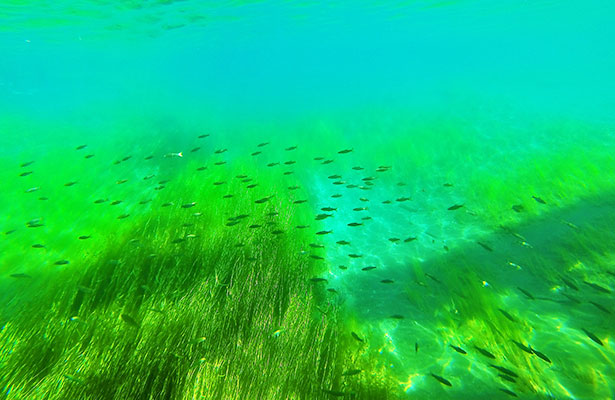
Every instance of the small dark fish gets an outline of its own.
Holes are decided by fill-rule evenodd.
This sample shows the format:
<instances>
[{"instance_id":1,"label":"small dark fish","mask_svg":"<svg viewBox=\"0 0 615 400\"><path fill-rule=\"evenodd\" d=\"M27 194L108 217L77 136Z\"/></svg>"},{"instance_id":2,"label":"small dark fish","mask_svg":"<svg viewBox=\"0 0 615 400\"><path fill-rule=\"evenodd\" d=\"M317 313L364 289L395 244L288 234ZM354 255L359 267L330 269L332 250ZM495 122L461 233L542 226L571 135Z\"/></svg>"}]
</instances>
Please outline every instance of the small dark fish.
<instances>
[{"instance_id":1,"label":"small dark fish","mask_svg":"<svg viewBox=\"0 0 615 400\"><path fill-rule=\"evenodd\" d=\"M246 188L251 189L256 187L257 186L259 185L257 184L249 184L251 185L247 185Z\"/></svg>"},{"instance_id":2,"label":"small dark fish","mask_svg":"<svg viewBox=\"0 0 615 400\"><path fill-rule=\"evenodd\" d=\"M411 198L409 197L401 197L396 199L397 202L403 202L411 200Z\"/></svg>"},{"instance_id":3,"label":"small dark fish","mask_svg":"<svg viewBox=\"0 0 615 400\"><path fill-rule=\"evenodd\" d=\"M449 183L444 183L443 186L446 187L451 187L454 185Z\"/></svg>"},{"instance_id":4,"label":"small dark fish","mask_svg":"<svg viewBox=\"0 0 615 400\"><path fill-rule=\"evenodd\" d=\"M376 178L371 176L369 177L362 178L362 181L369 182L367 181L372 181L376 179Z\"/></svg>"},{"instance_id":5,"label":"small dark fish","mask_svg":"<svg viewBox=\"0 0 615 400\"><path fill-rule=\"evenodd\" d=\"M200 150L202 148L200 147L196 147L192 149L191 148L190 152L196 152Z\"/></svg>"},{"instance_id":6,"label":"small dark fish","mask_svg":"<svg viewBox=\"0 0 615 400\"><path fill-rule=\"evenodd\" d=\"M418 342L415 342L415 353L418 353L419 347L419 346Z\"/></svg>"},{"instance_id":7,"label":"small dark fish","mask_svg":"<svg viewBox=\"0 0 615 400\"><path fill-rule=\"evenodd\" d=\"M221 197L225 199L231 198L234 196L231 194L227 194Z\"/></svg>"},{"instance_id":8,"label":"small dark fish","mask_svg":"<svg viewBox=\"0 0 615 400\"><path fill-rule=\"evenodd\" d=\"M314 278L310 278L310 281L315 283L326 282L324 283L328 282L327 279L323 278L315 277Z\"/></svg>"},{"instance_id":9,"label":"small dark fish","mask_svg":"<svg viewBox=\"0 0 615 400\"><path fill-rule=\"evenodd\" d=\"M174 205L174 203L172 202L166 202L162 204L161 207L169 207Z\"/></svg>"},{"instance_id":10,"label":"small dark fish","mask_svg":"<svg viewBox=\"0 0 615 400\"><path fill-rule=\"evenodd\" d=\"M313 160L320 161L320 160L324 160L324 157L318 156L319 157L314 157Z\"/></svg>"},{"instance_id":11,"label":"small dark fish","mask_svg":"<svg viewBox=\"0 0 615 400\"><path fill-rule=\"evenodd\" d=\"M364 170L364 168L359 166L356 166L351 168L354 170Z\"/></svg>"},{"instance_id":12,"label":"small dark fish","mask_svg":"<svg viewBox=\"0 0 615 400\"><path fill-rule=\"evenodd\" d=\"M513 343L519 348L523 351L529 354L534 354L531 348L526 346L519 342L518 341L512 340Z\"/></svg>"},{"instance_id":13,"label":"small dark fish","mask_svg":"<svg viewBox=\"0 0 615 400\"><path fill-rule=\"evenodd\" d=\"M596 335L589 331L583 328L581 328L586 335L593 341L601 346L603 346L603 343Z\"/></svg>"},{"instance_id":14,"label":"small dark fish","mask_svg":"<svg viewBox=\"0 0 615 400\"><path fill-rule=\"evenodd\" d=\"M499 390L513 397L518 397L515 393L509 390L504 388L500 388Z\"/></svg>"},{"instance_id":15,"label":"small dark fish","mask_svg":"<svg viewBox=\"0 0 615 400\"><path fill-rule=\"evenodd\" d=\"M48 200L48 197L39 197L39 200L45 201L43 200Z\"/></svg>"},{"instance_id":16,"label":"small dark fish","mask_svg":"<svg viewBox=\"0 0 615 400\"><path fill-rule=\"evenodd\" d=\"M325 246L321 244L310 243L309 246L313 248L325 248Z\"/></svg>"},{"instance_id":17,"label":"small dark fish","mask_svg":"<svg viewBox=\"0 0 615 400\"><path fill-rule=\"evenodd\" d=\"M324 258L318 255L311 254L310 257L316 260L324 260Z\"/></svg>"},{"instance_id":18,"label":"small dark fish","mask_svg":"<svg viewBox=\"0 0 615 400\"><path fill-rule=\"evenodd\" d=\"M259 147L263 147L271 143L269 142L264 142L260 143L256 146Z\"/></svg>"},{"instance_id":19,"label":"small dark fish","mask_svg":"<svg viewBox=\"0 0 615 400\"><path fill-rule=\"evenodd\" d=\"M121 214L121 215L116 218L121 220L122 219L128 218L131 215L129 214Z\"/></svg>"},{"instance_id":20,"label":"small dark fish","mask_svg":"<svg viewBox=\"0 0 615 400\"><path fill-rule=\"evenodd\" d=\"M346 224L351 227L355 227L363 225L363 223L351 222L353 223Z\"/></svg>"},{"instance_id":21,"label":"small dark fish","mask_svg":"<svg viewBox=\"0 0 615 400\"><path fill-rule=\"evenodd\" d=\"M518 378L518 375L514 372L506 368L502 367L492 364L489 366L505 374L515 378Z\"/></svg>"},{"instance_id":22,"label":"small dark fish","mask_svg":"<svg viewBox=\"0 0 615 400\"><path fill-rule=\"evenodd\" d=\"M546 205L546 202L542 199L541 198L536 196L532 196L533 199L537 202L541 204Z\"/></svg>"},{"instance_id":23,"label":"small dark fish","mask_svg":"<svg viewBox=\"0 0 615 400\"><path fill-rule=\"evenodd\" d=\"M23 273L14 273L16 274L11 274L10 277L18 279L31 278L31 276L27 274Z\"/></svg>"},{"instance_id":24,"label":"small dark fish","mask_svg":"<svg viewBox=\"0 0 615 400\"><path fill-rule=\"evenodd\" d=\"M67 260L59 260L54 263L56 265L64 265L69 264L69 261Z\"/></svg>"},{"instance_id":25,"label":"small dark fish","mask_svg":"<svg viewBox=\"0 0 615 400\"><path fill-rule=\"evenodd\" d=\"M449 345L450 347L459 353L465 355L468 353L463 349L457 346L451 345Z\"/></svg>"},{"instance_id":26,"label":"small dark fish","mask_svg":"<svg viewBox=\"0 0 615 400\"><path fill-rule=\"evenodd\" d=\"M233 226L238 224L242 221L236 220L232 220L234 221L227 222L225 225L231 227L229 226Z\"/></svg>"},{"instance_id":27,"label":"small dark fish","mask_svg":"<svg viewBox=\"0 0 615 400\"><path fill-rule=\"evenodd\" d=\"M381 203L383 204L392 204L392 201L390 200L386 200Z\"/></svg>"},{"instance_id":28,"label":"small dark fish","mask_svg":"<svg viewBox=\"0 0 615 400\"><path fill-rule=\"evenodd\" d=\"M393 314L395 315L391 315L389 318L400 320L404 319L405 317L403 315L399 314Z\"/></svg>"},{"instance_id":29,"label":"small dark fish","mask_svg":"<svg viewBox=\"0 0 615 400\"><path fill-rule=\"evenodd\" d=\"M257 224L253 224L251 225L247 228L254 229L260 228L263 226L258 224Z\"/></svg>"},{"instance_id":30,"label":"small dark fish","mask_svg":"<svg viewBox=\"0 0 615 400\"><path fill-rule=\"evenodd\" d=\"M307 202L307 200L303 199L301 200L297 200L293 201L293 204L302 204Z\"/></svg>"},{"instance_id":31,"label":"small dark fish","mask_svg":"<svg viewBox=\"0 0 615 400\"><path fill-rule=\"evenodd\" d=\"M597 291L608 294L612 293L611 292L610 290L594 283L592 283L587 281L583 281L583 283L591 287Z\"/></svg>"},{"instance_id":32,"label":"small dark fish","mask_svg":"<svg viewBox=\"0 0 615 400\"><path fill-rule=\"evenodd\" d=\"M398 238L389 238L388 240L393 243L396 243L400 241L400 239Z\"/></svg>"},{"instance_id":33,"label":"small dark fish","mask_svg":"<svg viewBox=\"0 0 615 400\"><path fill-rule=\"evenodd\" d=\"M424 275L428 277L434 281L438 283L442 283L441 282L439 279L432 275L428 273L424 273Z\"/></svg>"},{"instance_id":34,"label":"small dark fish","mask_svg":"<svg viewBox=\"0 0 615 400\"><path fill-rule=\"evenodd\" d=\"M347 182L341 181L336 181L332 183L335 185L342 185L346 183Z\"/></svg>"},{"instance_id":35,"label":"small dark fish","mask_svg":"<svg viewBox=\"0 0 615 400\"><path fill-rule=\"evenodd\" d=\"M356 207L358 208L355 208L352 210L356 212L368 210L368 207Z\"/></svg>"},{"instance_id":36,"label":"small dark fish","mask_svg":"<svg viewBox=\"0 0 615 400\"><path fill-rule=\"evenodd\" d=\"M81 150L87 147L87 144L83 144L85 145L80 145L75 148L75 150Z\"/></svg>"},{"instance_id":37,"label":"small dark fish","mask_svg":"<svg viewBox=\"0 0 615 400\"><path fill-rule=\"evenodd\" d=\"M203 135L199 135L198 138L201 139L205 138L210 136L210 134L201 134Z\"/></svg>"},{"instance_id":38,"label":"small dark fish","mask_svg":"<svg viewBox=\"0 0 615 400\"><path fill-rule=\"evenodd\" d=\"M530 348L534 354L543 360L549 363L551 363L551 360L543 353L536 350L530 346Z\"/></svg>"},{"instance_id":39,"label":"small dark fish","mask_svg":"<svg viewBox=\"0 0 615 400\"><path fill-rule=\"evenodd\" d=\"M518 213L519 213L525 210L524 209L523 205L519 204L517 204L512 206L512 210L513 210Z\"/></svg>"},{"instance_id":40,"label":"small dark fish","mask_svg":"<svg viewBox=\"0 0 615 400\"><path fill-rule=\"evenodd\" d=\"M105 202L109 200L107 199L98 199L93 202L96 204L100 204Z\"/></svg>"},{"instance_id":41,"label":"small dark fish","mask_svg":"<svg viewBox=\"0 0 615 400\"><path fill-rule=\"evenodd\" d=\"M403 242L407 243L412 241L417 240L417 237L409 237L403 240L405 241Z\"/></svg>"},{"instance_id":42,"label":"small dark fish","mask_svg":"<svg viewBox=\"0 0 615 400\"><path fill-rule=\"evenodd\" d=\"M503 374L498 374L498 376L502 379L512 383L516 383L516 380L510 376Z\"/></svg>"},{"instance_id":43,"label":"small dark fish","mask_svg":"<svg viewBox=\"0 0 615 400\"><path fill-rule=\"evenodd\" d=\"M141 205L147 204L148 203L152 201L151 199L144 199L146 200L142 200L138 203Z\"/></svg>"},{"instance_id":44,"label":"small dark fish","mask_svg":"<svg viewBox=\"0 0 615 400\"><path fill-rule=\"evenodd\" d=\"M122 200L118 200L111 202L110 205L117 205L123 202Z\"/></svg>"},{"instance_id":45,"label":"small dark fish","mask_svg":"<svg viewBox=\"0 0 615 400\"><path fill-rule=\"evenodd\" d=\"M79 182L75 181L70 181L72 182L68 182L64 184L64 186L69 187L74 185Z\"/></svg>"},{"instance_id":46,"label":"small dark fish","mask_svg":"<svg viewBox=\"0 0 615 400\"><path fill-rule=\"evenodd\" d=\"M322 235L329 234L333 232L332 230L323 230L315 233L318 235Z\"/></svg>"},{"instance_id":47,"label":"small dark fish","mask_svg":"<svg viewBox=\"0 0 615 400\"><path fill-rule=\"evenodd\" d=\"M178 244L183 242L186 240L183 238L177 238L173 240L170 242L173 244Z\"/></svg>"},{"instance_id":48,"label":"small dark fish","mask_svg":"<svg viewBox=\"0 0 615 400\"><path fill-rule=\"evenodd\" d=\"M353 149L344 149L339 151L338 150L338 154L345 154L349 153L353 151Z\"/></svg>"},{"instance_id":49,"label":"small dark fish","mask_svg":"<svg viewBox=\"0 0 615 400\"><path fill-rule=\"evenodd\" d=\"M207 169L207 166L202 166L200 167L199 167L195 170L199 171L203 171Z\"/></svg>"},{"instance_id":50,"label":"small dark fish","mask_svg":"<svg viewBox=\"0 0 615 400\"><path fill-rule=\"evenodd\" d=\"M465 205L463 204L456 204L454 205L449 207L448 210L456 210L461 208Z\"/></svg>"},{"instance_id":51,"label":"small dark fish","mask_svg":"<svg viewBox=\"0 0 615 400\"><path fill-rule=\"evenodd\" d=\"M256 204L262 204L270 200L273 196L268 196L263 198L262 198L255 201Z\"/></svg>"},{"instance_id":52,"label":"small dark fish","mask_svg":"<svg viewBox=\"0 0 615 400\"><path fill-rule=\"evenodd\" d=\"M275 235L278 235L284 233L284 231L279 229L275 230L274 229L271 233Z\"/></svg>"},{"instance_id":53,"label":"small dark fish","mask_svg":"<svg viewBox=\"0 0 615 400\"><path fill-rule=\"evenodd\" d=\"M350 242L344 240L341 240L336 242L338 245L350 245Z\"/></svg>"},{"instance_id":54,"label":"small dark fish","mask_svg":"<svg viewBox=\"0 0 615 400\"><path fill-rule=\"evenodd\" d=\"M377 268L374 266L369 266L367 267L362 268L362 271L367 271L372 270Z\"/></svg>"},{"instance_id":55,"label":"small dark fish","mask_svg":"<svg viewBox=\"0 0 615 400\"><path fill-rule=\"evenodd\" d=\"M322 220L333 216L333 214L318 214L315 218L315 220Z\"/></svg>"},{"instance_id":56,"label":"small dark fish","mask_svg":"<svg viewBox=\"0 0 615 400\"><path fill-rule=\"evenodd\" d=\"M261 151L258 151L251 153L251 156L256 156L262 153Z\"/></svg>"},{"instance_id":57,"label":"small dark fish","mask_svg":"<svg viewBox=\"0 0 615 400\"><path fill-rule=\"evenodd\" d=\"M353 184L348 184L350 185L345 186L350 189L357 188L357 185Z\"/></svg>"},{"instance_id":58,"label":"small dark fish","mask_svg":"<svg viewBox=\"0 0 615 400\"><path fill-rule=\"evenodd\" d=\"M275 211L271 212L270 212L265 215L269 216L275 216L279 215L279 213Z\"/></svg>"},{"instance_id":59,"label":"small dark fish","mask_svg":"<svg viewBox=\"0 0 615 400\"><path fill-rule=\"evenodd\" d=\"M379 281L384 284L390 284L394 283L394 280L389 279L386 279Z\"/></svg>"},{"instance_id":60,"label":"small dark fish","mask_svg":"<svg viewBox=\"0 0 615 400\"><path fill-rule=\"evenodd\" d=\"M342 265L338 266L338 268L342 270L347 270L347 267Z\"/></svg>"},{"instance_id":61,"label":"small dark fish","mask_svg":"<svg viewBox=\"0 0 615 400\"><path fill-rule=\"evenodd\" d=\"M149 155L149 156L144 157L144 160L149 160L153 159L153 155Z\"/></svg>"},{"instance_id":62,"label":"small dark fish","mask_svg":"<svg viewBox=\"0 0 615 400\"><path fill-rule=\"evenodd\" d=\"M121 179L121 180L116 181L116 184L122 184L127 182L129 180L125 179Z\"/></svg>"},{"instance_id":63,"label":"small dark fish","mask_svg":"<svg viewBox=\"0 0 615 400\"><path fill-rule=\"evenodd\" d=\"M25 193L30 193L40 190L40 187L32 187L26 190L25 189Z\"/></svg>"},{"instance_id":64,"label":"small dark fish","mask_svg":"<svg viewBox=\"0 0 615 400\"><path fill-rule=\"evenodd\" d=\"M296 228L299 229L305 229L310 227L310 225L297 225Z\"/></svg>"},{"instance_id":65,"label":"small dark fish","mask_svg":"<svg viewBox=\"0 0 615 400\"><path fill-rule=\"evenodd\" d=\"M486 250L490 252L493 252L493 249L489 246L486 244L479 241L476 242L476 243Z\"/></svg>"},{"instance_id":66,"label":"small dark fish","mask_svg":"<svg viewBox=\"0 0 615 400\"><path fill-rule=\"evenodd\" d=\"M139 328L140 326L134 318L127 314L121 314L120 316L123 321L128 325L134 328Z\"/></svg>"},{"instance_id":67,"label":"small dark fish","mask_svg":"<svg viewBox=\"0 0 615 400\"><path fill-rule=\"evenodd\" d=\"M121 161L124 162L132 158L132 156L128 156L124 157Z\"/></svg>"},{"instance_id":68,"label":"small dark fish","mask_svg":"<svg viewBox=\"0 0 615 400\"><path fill-rule=\"evenodd\" d=\"M297 149L297 146L292 146L285 148L285 151L291 151Z\"/></svg>"},{"instance_id":69,"label":"small dark fish","mask_svg":"<svg viewBox=\"0 0 615 400\"><path fill-rule=\"evenodd\" d=\"M339 175L335 174L337 175L332 175L328 176L328 179L340 179L341 177L341 175Z\"/></svg>"},{"instance_id":70,"label":"small dark fish","mask_svg":"<svg viewBox=\"0 0 615 400\"><path fill-rule=\"evenodd\" d=\"M79 236L78 239L82 240L86 240L92 237L89 235L81 235L83 236Z\"/></svg>"},{"instance_id":71,"label":"small dark fish","mask_svg":"<svg viewBox=\"0 0 615 400\"><path fill-rule=\"evenodd\" d=\"M36 161L27 161L29 162L25 162L21 164L20 163L20 167L26 167L34 163Z\"/></svg>"},{"instance_id":72,"label":"small dark fish","mask_svg":"<svg viewBox=\"0 0 615 400\"><path fill-rule=\"evenodd\" d=\"M333 162L335 160L329 159L322 161L321 165L322 164L329 164Z\"/></svg>"},{"instance_id":73,"label":"small dark fish","mask_svg":"<svg viewBox=\"0 0 615 400\"><path fill-rule=\"evenodd\" d=\"M347 255L351 258L359 258L363 257L363 255L357 254L349 254Z\"/></svg>"},{"instance_id":74,"label":"small dark fish","mask_svg":"<svg viewBox=\"0 0 615 400\"><path fill-rule=\"evenodd\" d=\"M143 180L148 180L153 178L154 176L155 178L155 174L150 174L152 175L148 175L144 177L143 176Z\"/></svg>"},{"instance_id":75,"label":"small dark fish","mask_svg":"<svg viewBox=\"0 0 615 400\"><path fill-rule=\"evenodd\" d=\"M330 197L334 198L338 198L342 197L342 194L334 194Z\"/></svg>"},{"instance_id":76,"label":"small dark fish","mask_svg":"<svg viewBox=\"0 0 615 400\"><path fill-rule=\"evenodd\" d=\"M226 164L226 161L217 161L219 162L215 162L214 165L218 166Z\"/></svg>"},{"instance_id":77,"label":"small dark fish","mask_svg":"<svg viewBox=\"0 0 615 400\"><path fill-rule=\"evenodd\" d=\"M513 316L506 311L500 308L497 309L505 316L505 317L511 321L511 322L516 323L517 321Z\"/></svg>"},{"instance_id":78,"label":"small dark fish","mask_svg":"<svg viewBox=\"0 0 615 400\"><path fill-rule=\"evenodd\" d=\"M284 164L287 165L291 165L296 163L296 161L290 160L289 161L285 161Z\"/></svg>"},{"instance_id":79,"label":"small dark fish","mask_svg":"<svg viewBox=\"0 0 615 400\"><path fill-rule=\"evenodd\" d=\"M300 188L300 186L292 186L287 188L289 189L287 190L296 190Z\"/></svg>"},{"instance_id":80,"label":"small dark fish","mask_svg":"<svg viewBox=\"0 0 615 400\"><path fill-rule=\"evenodd\" d=\"M190 202L192 203L188 203L181 205L181 208L187 209L188 208L194 207L196 204L196 202Z\"/></svg>"},{"instance_id":81,"label":"small dark fish","mask_svg":"<svg viewBox=\"0 0 615 400\"><path fill-rule=\"evenodd\" d=\"M280 162L271 162L273 163L269 163L268 162L267 167L272 167L280 164L278 163Z\"/></svg>"},{"instance_id":82,"label":"small dark fish","mask_svg":"<svg viewBox=\"0 0 615 400\"><path fill-rule=\"evenodd\" d=\"M561 278L564 283L569 287L574 290L577 291L579 290L577 286L572 282L566 278L562 276Z\"/></svg>"},{"instance_id":83,"label":"small dark fish","mask_svg":"<svg viewBox=\"0 0 615 400\"><path fill-rule=\"evenodd\" d=\"M322 209L321 207L321 211L329 212L334 211L338 210L336 209L338 208L327 207L323 207Z\"/></svg>"},{"instance_id":84,"label":"small dark fish","mask_svg":"<svg viewBox=\"0 0 615 400\"><path fill-rule=\"evenodd\" d=\"M30 247L40 249L42 248L45 248L45 245L41 244L34 244Z\"/></svg>"},{"instance_id":85,"label":"small dark fish","mask_svg":"<svg viewBox=\"0 0 615 400\"><path fill-rule=\"evenodd\" d=\"M452 386L451 382L444 378L440 376L436 375L432 373L429 374L436 379L438 381L444 385L451 387L453 387Z\"/></svg>"},{"instance_id":86,"label":"small dark fish","mask_svg":"<svg viewBox=\"0 0 615 400\"><path fill-rule=\"evenodd\" d=\"M222 185L226 183L226 181L217 181L213 183L213 185L218 186Z\"/></svg>"},{"instance_id":87,"label":"small dark fish","mask_svg":"<svg viewBox=\"0 0 615 400\"><path fill-rule=\"evenodd\" d=\"M359 369L352 369L347 371L346 371L342 373L342 376L351 376L360 374L363 371Z\"/></svg>"},{"instance_id":88,"label":"small dark fish","mask_svg":"<svg viewBox=\"0 0 615 400\"><path fill-rule=\"evenodd\" d=\"M473 347L483 355L491 359L496 359L495 355L484 349L474 345Z\"/></svg>"},{"instance_id":89,"label":"small dark fish","mask_svg":"<svg viewBox=\"0 0 615 400\"><path fill-rule=\"evenodd\" d=\"M25 172L24 172L18 175L21 177L24 177L29 175L33 173L33 171L27 171Z\"/></svg>"},{"instance_id":90,"label":"small dark fish","mask_svg":"<svg viewBox=\"0 0 615 400\"><path fill-rule=\"evenodd\" d=\"M611 313L607 308L600 304L592 301L589 301L589 303L590 303L600 310L608 314L612 314Z\"/></svg>"},{"instance_id":91,"label":"small dark fish","mask_svg":"<svg viewBox=\"0 0 615 400\"><path fill-rule=\"evenodd\" d=\"M355 332L351 332L352 337L356 340L362 343L364 342L364 340L358 336Z\"/></svg>"},{"instance_id":92,"label":"small dark fish","mask_svg":"<svg viewBox=\"0 0 615 400\"><path fill-rule=\"evenodd\" d=\"M518 290L522 292L525 296L532 300L535 300L535 298L532 294L525 290L519 287L517 287Z\"/></svg>"},{"instance_id":93,"label":"small dark fish","mask_svg":"<svg viewBox=\"0 0 615 400\"><path fill-rule=\"evenodd\" d=\"M161 185L154 188L154 190L160 191L158 190L162 190L166 187L163 185Z\"/></svg>"},{"instance_id":94,"label":"small dark fish","mask_svg":"<svg viewBox=\"0 0 615 400\"><path fill-rule=\"evenodd\" d=\"M214 151L214 154L221 154L227 151L227 149L225 148L221 149L218 149Z\"/></svg>"}]
</instances>

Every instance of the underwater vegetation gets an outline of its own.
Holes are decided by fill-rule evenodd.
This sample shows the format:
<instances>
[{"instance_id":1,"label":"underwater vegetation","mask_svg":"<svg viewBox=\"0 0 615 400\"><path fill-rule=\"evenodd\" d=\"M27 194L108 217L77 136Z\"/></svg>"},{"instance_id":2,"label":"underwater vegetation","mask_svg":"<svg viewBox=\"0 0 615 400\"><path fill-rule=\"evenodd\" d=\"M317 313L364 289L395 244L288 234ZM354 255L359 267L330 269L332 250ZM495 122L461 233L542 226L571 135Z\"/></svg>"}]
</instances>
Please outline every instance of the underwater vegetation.
<instances>
[{"instance_id":1,"label":"underwater vegetation","mask_svg":"<svg viewBox=\"0 0 615 400\"><path fill-rule=\"evenodd\" d=\"M615 117L615 56L613 49L615 3L603 0L531 1L421 0L312 2L267 0L200 2L194 0L35 2L19 0L0 5L2 58L0 65L0 400L277 399L536 399L606 400L615 398Z\"/></svg>"},{"instance_id":2,"label":"underwater vegetation","mask_svg":"<svg viewBox=\"0 0 615 400\"><path fill-rule=\"evenodd\" d=\"M378 399L422 396L430 392L453 398L471 390L473 398L558 396L574 391L582 397L608 392L613 371L610 337L613 327L613 233L608 229L615 221L610 194L556 200L545 192L510 198L498 183L491 196L511 199L499 225L481 193L463 191L453 176L431 191L448 193L431 212L443 215L438 219L477 230L453 241L428 228L393 229L396 211L420 215L425 190L411 192L404 181L386 187L399 162L363 167L353 156L359 149L347 147L315 153L310 145L281 146L267 141L257 142L252 150L232 151L215 143L209 134L196 135L187 151L167 152L154 147L111 158L117 146L96 148L83 143L38 160L14 161L8 180L16 183L13 195L24 200L14 212L25 216L4 233L4 241L21 250L4 253L0 361L3 399L244 398L339 398ZM322 182L330 188L309 189L312 168L322 168ZM429 259L411 256L422 248ZM61 168L44 168L61 159ZM377 207L395 208L392 215ZM390 228L374 226L391 221Z\"/></svg>"}]
</instances>

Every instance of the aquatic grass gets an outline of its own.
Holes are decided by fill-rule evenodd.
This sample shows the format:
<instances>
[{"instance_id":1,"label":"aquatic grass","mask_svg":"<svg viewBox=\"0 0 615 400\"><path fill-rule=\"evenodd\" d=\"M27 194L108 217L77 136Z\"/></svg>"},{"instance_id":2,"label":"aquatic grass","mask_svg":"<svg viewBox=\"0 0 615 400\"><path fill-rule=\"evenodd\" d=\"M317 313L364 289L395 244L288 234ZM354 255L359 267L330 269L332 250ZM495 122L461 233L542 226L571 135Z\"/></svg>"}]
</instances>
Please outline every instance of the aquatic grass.
<instances>
[{"instance_id":1,"label":"aquatic grass","mask_svg":"<svg viewBox=\"0 0 615 400\"><path fill-rule=\"evenodd\" d=\"M207 398L330 398L324 390L352 391L360 398L387 398L383 389L362 389L379 383L372 381L351 385L339 379L347 368L344 343L339 341L340 331L336 306L308 280L321 269L302 250L311 233L292 230L302 212L279 195L263 205L253 203L264 193L242 189L240 185L229 182L229 190L239 192L232 206L212 184L196 185L197 177L180 175L152 203L148 211L138 213L125 220L110 220L108 226L116 232L96 238L96 251L86 253L67 266L50 271L29 271L33 278L17 283L32 286L18 297L3 319L0 385L6 399L32 398L83 399L114 398L192 398L198 395ZM277 182L259 178L270 195L283 191ZM227 227L225 222L242 213L250 215L236 225ZM174 206L161 207L161 202L174 199ZM182 206L196 200L197 206L182 209ZM263 224L257 229L246 228L251 223ZM219 177L215 172L208 177L208 183ZM270 210L276 210L277 216L263 215ZM38 296L25 296L33 290ZM235 173L227 170L220 176ZM284 232L276 235L273 228Z\"/></svg>"}]
</instances>

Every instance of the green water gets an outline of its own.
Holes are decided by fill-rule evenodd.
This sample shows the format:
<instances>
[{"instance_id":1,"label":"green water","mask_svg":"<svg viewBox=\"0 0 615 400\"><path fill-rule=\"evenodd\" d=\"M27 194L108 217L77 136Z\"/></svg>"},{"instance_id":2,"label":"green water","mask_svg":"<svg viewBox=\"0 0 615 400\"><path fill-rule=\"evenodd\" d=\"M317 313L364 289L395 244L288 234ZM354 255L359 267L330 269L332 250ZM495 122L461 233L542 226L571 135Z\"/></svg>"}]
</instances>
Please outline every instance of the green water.
<instances>
[{"instance_id":1,"label":"green water","mask_svg":"<svg viewBox=\"0 0 615 400\"><path fill-rule=\"evenodd\" d=\"M481 399L612 399L615 395L615 318L615 117L614 5L608 1L422 1L291 2L277 1L39 2L13 1L0 4L0 340L0 399Z\"/></svg>"}]
</instances>

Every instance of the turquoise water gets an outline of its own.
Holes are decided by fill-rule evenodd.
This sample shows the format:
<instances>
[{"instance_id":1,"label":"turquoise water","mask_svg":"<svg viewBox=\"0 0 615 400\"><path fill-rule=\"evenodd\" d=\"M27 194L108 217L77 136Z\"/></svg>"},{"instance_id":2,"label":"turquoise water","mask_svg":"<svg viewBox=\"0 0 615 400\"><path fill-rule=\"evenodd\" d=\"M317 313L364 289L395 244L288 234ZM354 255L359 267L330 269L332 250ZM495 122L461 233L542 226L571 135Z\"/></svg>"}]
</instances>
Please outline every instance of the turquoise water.
<instances>
[{"instance_id":1,"label":"turquoise water","mask_svg":"<svg viewBox=\"0 0 615 400\"><path fill-rule=\"evenodd\" d=\"M608 399L614 396L613 314L615 310L614 223L615 72L615 6L611 1L450 1L332 2L230 1L207 5L191 1L34 3L9 1L0 6L0 178L3 184L0 200L0 305L0 384L4 398L425 398L507 398ZM207 302L196 288L224 281L216 267L202 276L186 274L195 264L216 265L218 259L204 257L220 247L229 271L252 271L240 248L230 247L232 240L253 243L259 254L273 257L257 264L271 272L240 283L229 277L229 299L214 326L226 327L234 319L245 321L242 356L222 344L229 333L202 333L217 308L195 315ZM129 371L170 371L169 363L153 368L143 354L184 354L171 346L184 340L189 344L180 367L171 371L181 378L157 391L124 376L112 377L123 385L112 394L99 388L95 360L115 360ZM177 269L144 284L141 280L150 253L178 256ZM109 305L66 306L109 285L105 273L114 282L132 282L107 295ZM146 340L122 358L109 350L129 343L124 331L136 327ZM175 314L179 328L159 327L144 305ZM289 314L270 326L265 304L277 304L279 295ZM206 355L190 341L219 334L218 347ZM231 360L271 373L264 381L244 376ZM302 346L269 349L270 359L260 353L272 335ZM69 333L61 330L77 317L87 326L109 327ZM58 356L37 364L37 345ZM288 367L318 353L318 366ZM109 347L87 348L92 337L108 339ZM132 305L128 299L139 291L152 292ZM196 238L198 244L182 249L178 243ZM206 222L193 223L193 212L207 217ZM238 296L252 306L235 307ZM155 330L166 343L151 341Z\"/></svg>"}]
</instances>

